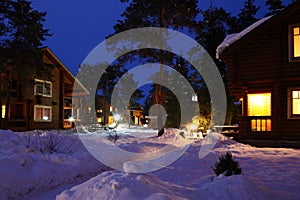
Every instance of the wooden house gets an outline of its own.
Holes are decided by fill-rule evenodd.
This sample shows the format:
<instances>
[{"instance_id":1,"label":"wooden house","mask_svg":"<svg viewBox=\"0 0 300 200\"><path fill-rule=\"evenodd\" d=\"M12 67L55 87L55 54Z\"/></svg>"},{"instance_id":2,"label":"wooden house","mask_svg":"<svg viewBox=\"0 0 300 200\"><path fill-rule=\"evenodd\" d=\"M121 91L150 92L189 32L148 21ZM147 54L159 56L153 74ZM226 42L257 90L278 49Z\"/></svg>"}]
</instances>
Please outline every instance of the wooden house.
<instances>
[{"instance_id":1,"label":"wooden house","mask_svg":"<svg viewBox=\"0 0 300 200\"><path fill-rule=\"evenodd\" d=\"M72 125L72 121L79 120L82 113L82 108L73 108L72 97L74 95L78 96L78 102L83 97L89 93L80 83L81 87L80 91L73 91L73 85L76 79L70 71L66 67L49 48L46 47L41 49L41 51L43 62L52 66L51 68L47 68L40 66L36 67L30 66L24 66L21 73L19 73L14 77L11 85L9 106L8 113L8 119L5 128L17 131L21 131L37 129L57 129L70 128ZM2 110L2 117L3 119L6 108L6 101L7 95L1 96ZM5 82L7 74L1 74L1 86L5 91Z\"/></svg>"},{"instance_id":2,"label":"wooden house","mask_svg":"<svg viewBox=\"0 0 300 200\"><path fill-rule=\"evenodd\" d=\"M231 95L236 96L242 102L242 115L239 119L239 133L241 138L250 139L293 140L300 140L300 1L297 1L278 14L260 20L246 29L239 33L228 36L224 41L217 49L217 57L226 63L228 70L228 87Z\"/></svg>"}]
</instances>

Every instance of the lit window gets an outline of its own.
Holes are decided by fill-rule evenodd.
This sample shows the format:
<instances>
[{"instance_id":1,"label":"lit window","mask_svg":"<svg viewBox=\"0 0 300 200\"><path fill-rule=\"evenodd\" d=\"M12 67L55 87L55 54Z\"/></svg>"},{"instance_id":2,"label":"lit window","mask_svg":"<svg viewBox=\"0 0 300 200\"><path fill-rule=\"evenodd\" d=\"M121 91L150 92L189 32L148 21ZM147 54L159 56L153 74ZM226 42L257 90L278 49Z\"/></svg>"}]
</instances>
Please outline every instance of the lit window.
<instances>
[{"instance_id":1,"label":"lit window","mask_svg":"<svg viewBox=\"0 0 300 200\"><path fill-rule=\"evenodd\" d=\"M109 116L108 120L108 124L113 124L114 120L113 116Z\"/></svg>"},{"instance_id":2,"label":"lit window","mask_svg":"<svg viewBox=\"0 0 300 200\"><path fill-rule=\"evenodd\" d=\"M35 79L35 91L34 89L35 95L40 95L48 97L51 97L52 95L52 83L48 81L46 81Z\"/></svg>"},{"instance_id":3,"label":"lit window","mask_svg":"<svg viewBox=\"0 0 300 200\"><path fill-rule=\"evenodd\" d=\"M294 27L293 29L293 33L294 49L294 57L300 57L300 27Z\"/></svg>"},{"instance_id":4,"label":"lit window","mask_svg":"<svg viewBox=\"0 0 300 200\"><path fill-rule=\"evenodd\" d=\"M34 108L34 121L49 122L53 121L52 120L52 108L49 106L35 105Z\"/></svg>"},{"instance_id":5,"label":"lit window","mask_svg":"<svg viewBox=\"0 0 300 200\"><path fill-rule=\"evenodd\" d=\"M271 93L263 93L261 94L248 94L247 99L248 97L248 116L271 116Z\"/></svg>"},{"instance_id":6,"label":"lit window","mask_svg":"<svg viewBox=\"0 0 300 200\"><path fill-rule=\"evenodd\" d=\"M102 109L98 109L97 112L98 113L102 113L104 111Z\"/></svg>"},{"instance_id":7,"label":"lit window","mask_svg":"<svg viewBox=\"0 0 300 200\"><path fill-rule=\"evenodd\" d=\"M5 118L6 106L4 105L2 105L2 118Z\"/></svg>"},{"instance_id":8,"label":"lit window","mask_svg":"<svg viewBox=\"0 0 300 200\"><path fill-rule=\"evenodd\" d=\"M295 88L291 89L288 89L288 118L291 119L300 119L300 88Z\"/></svg>"},{"instance_id":9,"label":"lit window","mask_svg":"<svg viewBox=\"0 0 300 200\"><path fill-rule=\"evenodd\" d=\"M289 42L290 48L289 46L290 52L290 61L300 60L300 26L299 24L297 25L290 25L289 27L290 31Z\"/></svg>"},{"instance_id":10,"label":"lit window","mask_svg":"<svg viewBox=\"0 0 300 200\"><path fill-rule=\"evenodd\" d=\"M300 91L292 91L292 114L297 115L299 115L300 113Z\"/></svg>"},{"instance_id":11,"label":"lit window","mask_svg":"<svg viewBox=\"0 0 300 200\"><path fill-rule=\"evenodd\" d=\"M252 119L251 122L251 129L253 132L266 131L272 131L272 126L271 119Z\"/></svg>"}]
</instances>

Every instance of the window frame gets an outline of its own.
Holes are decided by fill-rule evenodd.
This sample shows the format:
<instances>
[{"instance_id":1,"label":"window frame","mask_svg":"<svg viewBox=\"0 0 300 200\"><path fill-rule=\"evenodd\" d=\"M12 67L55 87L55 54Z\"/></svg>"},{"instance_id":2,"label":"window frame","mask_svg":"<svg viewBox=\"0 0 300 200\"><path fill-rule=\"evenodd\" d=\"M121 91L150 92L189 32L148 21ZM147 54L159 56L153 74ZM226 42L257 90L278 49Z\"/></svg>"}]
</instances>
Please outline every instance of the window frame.
<instances>
[{"instance_id":1,"label":"window frame","mask_svg":"<svg viewBox=\"0 0 300 200\"><path fill-rule=\"evenodd\" d=\"M289 52L288 50L289 54L289 62L300 62L300 56L296 57L294 55L294 37L293 28L298 27L300 28L300 21L299 23L289 24L288 27L288 46Z\"/></svg>"},{"instance_id":2,"label":"window frame","mask_svg":"<svg viewBox=\"0 0 300 200\"><path fill-rule=\"evenodd\" d=\"M35 79L34 90L34 95L38 96L36 95L47 97L52 97L52 83L51 81L47 81L39 79ZM50 85L50 94L45 94L45 83ZM37 83L41 83L42 85L42 93L37 93Z\"/></svg>"},{"instance_id":3,"label":"window frame","mask_svg":"<svg viewBox=\"0 0 300 200\"><path fill-rule=\"evenodd\" d=\"M287 97L288 97L287 100L288 101L287 104L288 108L287 106L287 118L290 119L300 119L300 114L293 114L293 101L292 92L295 91L300 91L300 87L298 88L288 88Z\"/></svg>"},{"instance_id":4,"label":"window frame","mask_svg":"<svg viewBox=\"0 0 300 200\"><path fill-rule=\"evenodd\" d=\"M52 122L52 106L38 105L34 105L34 122ZM50 118L48 120L42 119L37 119L36 113L36 109L38 108L42 108L42 113L44 113L44 109L50 109Z\"/></svg>"}]
</instances>

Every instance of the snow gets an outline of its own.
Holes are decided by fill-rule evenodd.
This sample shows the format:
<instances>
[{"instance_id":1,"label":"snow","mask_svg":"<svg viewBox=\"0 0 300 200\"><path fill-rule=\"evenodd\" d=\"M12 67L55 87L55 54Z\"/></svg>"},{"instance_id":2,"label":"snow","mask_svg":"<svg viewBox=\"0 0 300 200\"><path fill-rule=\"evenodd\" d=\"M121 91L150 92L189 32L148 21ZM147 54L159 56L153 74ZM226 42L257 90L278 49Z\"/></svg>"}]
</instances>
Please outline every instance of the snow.
<instances>
[{"instance_id":1,"label":"snow","mask_svg":"<svg viewBox=\"0 0 300 200\"><path fill-rule=\"evenodd\" d=\"M263 18L259 20L245 29L239 33L229 34L231 35L226 36L226 37L222 43L217 47L216 54L216 58L219 59L220 59L220 55L224 52L225 49L233 44L242 38L247 34L265 22L269 20L272 16L268 16L268 17Z\"/></svg>"},{"instance_id":2,"label":"snow","mask_svg":"<svg viewBox=\"0 0 300 200\"><path fill-rule=\"evenodd\" d=\"M70 131L34 131L22 133L0 130L0 199L22 199L40 192L45 192L50 189L74 183L75 182L78 184L108 169L102 164L89 154L78 138Z\"/></svg>"},{"instance_id":3,"label":"snow","mask_svg":"<svg viewBox=\"0 0 300 200\"><path fill-rule=\"evenodd\" d=\"M176 139L178 147L189 146L179 159L171 164L156 171L145 173L130 173L123 171L110 169L93 158L78 139L77 135L69 131L34 131L22 133L0 130L0 199L55 199L59 200L76 199L146 199L150 200L159 199L265 199L299 199L300 193L299 187L300 183L300 150L288 148L258 148L236 142L222 135L218 135L218 140L213 149L205 156L201 157L200 148L210 143L202 139L184 139L179 134L179 130L170 129L160 138L153 137L153 132L138 128L128 130L122 128L122 134L113 144L128 151L142 153L154 151L165 146ZM227 177L223 175L216 176L212 169L219 156L227 151L231 152L235 160L239 162L244 174ZM143 165L136 166L135 162L128 161L123 164L124 169L138 167L147 169L153 162L143 162ZM100 131L89 135L97 140L102 132L103 138L107 138L108 132ZM165 154L176 153L176 147L170 151ZM48 141L54 141L54 145L49 145ZM143 137L136 137L140 131Z\"/></svg>"}]
</instances>

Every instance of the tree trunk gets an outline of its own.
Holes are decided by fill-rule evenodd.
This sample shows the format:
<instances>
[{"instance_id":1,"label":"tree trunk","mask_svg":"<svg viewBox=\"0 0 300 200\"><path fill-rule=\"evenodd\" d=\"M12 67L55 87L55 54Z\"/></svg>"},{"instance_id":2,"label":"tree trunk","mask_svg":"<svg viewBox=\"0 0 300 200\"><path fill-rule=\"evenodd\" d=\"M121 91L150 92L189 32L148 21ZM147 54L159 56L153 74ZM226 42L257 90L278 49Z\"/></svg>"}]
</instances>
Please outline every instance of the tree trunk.
<instances>
[{"instance_id":1,"label":"tree trunk","mask_svg":"<svg viewBox=\"0 0 300 200\"><path fill-rule=\"evenodd\" d=\"M163 120L161 115L162 115L161 111L158 106L157 118L158 126L158 137L162 136L164 133ZM156 85L155 92L154 97L155 95L155 103L158 104L163 105L163 102L161 90L161 85L157 84ZM163 69L164 61L164 51L162 50L160 50L160 78L163 79L164 73L164 67ZM160 23L160 27L163 28L165 27L164 18L165 13L165 9L163 7L159 18ZM163 37L163 35L162 30L160 33L162 39Z\"/></svg>"}]
</instances>

